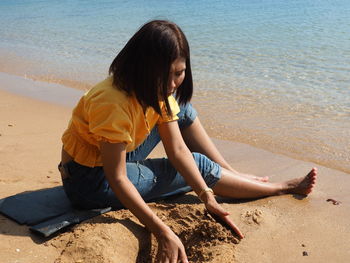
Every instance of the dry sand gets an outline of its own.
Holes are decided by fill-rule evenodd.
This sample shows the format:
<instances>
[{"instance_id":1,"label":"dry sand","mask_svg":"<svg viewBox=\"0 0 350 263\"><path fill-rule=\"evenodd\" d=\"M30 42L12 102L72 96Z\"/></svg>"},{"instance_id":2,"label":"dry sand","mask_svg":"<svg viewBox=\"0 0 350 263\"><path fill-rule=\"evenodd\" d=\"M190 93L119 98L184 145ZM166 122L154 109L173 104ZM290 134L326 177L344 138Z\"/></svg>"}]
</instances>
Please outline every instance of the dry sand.
<instances>
[{"instance_id":1,"label":"dry sand","mask_svg":"<svg viewBox=\"0 0 350 263\"><path fill-rule=\"evenodd\" d=\"M307 199L291 195L253 200L232 200L217 198L230 213L233 220L241 229L247 237L240 241L228 230L216 222L205 212L204 207L193 193L150 205L153 210L179 235L186 247L190 262L348 262L350 255L350 231L349 227L350 205L350 175L334 170L318 166L319 172L318 183L314 192ZM60 138L70 116L71 108L32 99L13 94L3 90L4 84L15 87L22 84L22 80L0 78L0 198L23 192L60 185L60 178L56 169L61 145ZM124 262L152 262L157 249L154 238L127 209L107 213L77 225L53 237L45 239L32 234L26 226L20 226L0 214L0 254L1 262ZM269 175L272 181L282 180L305 174L314 164L300 161L234 142L213 140L230 163L240 171L261 175ZM152 156L164 155L163 151L159 146ZM339 206L326 201L330 198L340 201ZM25 80L27 84L35 86L35 82Z\"/></svg>"}]
</instances>

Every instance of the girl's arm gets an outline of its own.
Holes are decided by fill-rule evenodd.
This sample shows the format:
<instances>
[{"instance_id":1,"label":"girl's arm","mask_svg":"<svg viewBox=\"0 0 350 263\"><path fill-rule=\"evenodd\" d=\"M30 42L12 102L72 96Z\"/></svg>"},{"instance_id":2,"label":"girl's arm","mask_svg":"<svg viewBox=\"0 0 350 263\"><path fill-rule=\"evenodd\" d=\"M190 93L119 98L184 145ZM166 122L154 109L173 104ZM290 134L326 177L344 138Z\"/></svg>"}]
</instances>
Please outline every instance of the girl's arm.
<instances>
[{"instance_id":1,"label":"girl's arm","mask_svg":"<svg viewBox=\"0 0 350 263\"><path fill-rule=\"evenodd\" d=\"M101 142L100 146L101 150L102 160L105 174L110 186L117 197L125 207L129 209L156 237L159 243L158 254L159 262L177 262L178 260L182 260L182 262L188 262L184 248L179 238L172 232L170 228L163 223L153 212L144 201L137 190L127 177L126 170L126 155L125 144L119 143L114 144L106 142Z\"/></svg>"},{"instance_id":2,"label":"girl's arm","mask_svg":"<svg viewBox=\"0 0 350 263\"><path fill-rule=\"evenodd\" d=\"M179 173L183 176L186 181L198 195L202 192L202 190L207 188L205 181L200 173L192 155L185 143L182 137L180 130L176 121L166 122L158 125L158 129L167 155L170 161ZM217 202L214 196L209 192L204 192L201 198L209 212L215 214L225 222L237 233L240 238L244 238L241 232L228 216L229 215Z\"/></svg>"}]
</instances>

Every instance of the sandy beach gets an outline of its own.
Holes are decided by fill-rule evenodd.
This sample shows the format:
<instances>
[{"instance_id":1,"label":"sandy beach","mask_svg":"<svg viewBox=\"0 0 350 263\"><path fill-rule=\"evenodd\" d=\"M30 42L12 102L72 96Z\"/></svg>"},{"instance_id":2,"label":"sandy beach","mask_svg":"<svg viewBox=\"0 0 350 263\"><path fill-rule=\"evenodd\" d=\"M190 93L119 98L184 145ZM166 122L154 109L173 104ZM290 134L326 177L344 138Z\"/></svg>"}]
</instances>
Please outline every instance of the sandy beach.
<instances>
[{"instance_id":1,"label":"sandy beach","mask_svg":"<svg viewBox=\"0 0 350 263\"><path fill-rule=\"evenodd\" d=\"M260 176L269 175L272 182L304 175L314 166L318 167L319 173L317 185L313 193L307 198L289 195L252 200L235 200L219 199L225 209L229 211L233 220L245 234L245 238L239 241L226 229L206 214L204 207L193 192L181 197L149 205L183 240L191 262L335 262L347 262L350 257L350 230L349 226L350 206L350 175L336 170L276 154L239 143L214 139L215 143L232 166L241 172L254 173ZM0 198L28 191L53 187L61 184L60 177L56 167L59 160L61 143L60 138L69 120L72 107L27 97L10 92L12 87L14 91L25 82L28 87L45 86L53 89L57 88L52 84L0 75L0 165L1 169L0 184ZM49 238L42 238L30 232L27 226L21 226L0 214L0 253L1 263L24 262L30 263L43 262L152 262L156 251L155 239L126 209L111 212L84 222ZM165 156L162 148L158 147L152 156ZM340 201L339 206L326 201L331 198Z\"/></svg>"}]
</instances>

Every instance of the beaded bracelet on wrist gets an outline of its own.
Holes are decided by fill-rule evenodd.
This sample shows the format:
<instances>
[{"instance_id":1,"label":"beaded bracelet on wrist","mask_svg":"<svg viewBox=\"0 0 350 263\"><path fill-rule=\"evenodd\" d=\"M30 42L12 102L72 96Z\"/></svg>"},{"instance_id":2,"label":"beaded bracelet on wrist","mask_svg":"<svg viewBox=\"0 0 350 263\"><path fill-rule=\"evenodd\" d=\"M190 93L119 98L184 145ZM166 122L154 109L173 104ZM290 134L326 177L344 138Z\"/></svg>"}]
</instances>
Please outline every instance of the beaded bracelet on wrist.
<instances>
[{"instance_id":1,"label":"beaded bracelet on wrist","mask_svg":"<svg viewBox=\"0 0 350 263\"><path fill-rule=\"evenodd\" d=\"M207 187L208 188L204 188L203 191L202 189L198 196L200 200L204 201L202 199L202 197L205 193L209 192L213 194L214 194L213 190L211 188Z\"/></svg>"}]
</instances>

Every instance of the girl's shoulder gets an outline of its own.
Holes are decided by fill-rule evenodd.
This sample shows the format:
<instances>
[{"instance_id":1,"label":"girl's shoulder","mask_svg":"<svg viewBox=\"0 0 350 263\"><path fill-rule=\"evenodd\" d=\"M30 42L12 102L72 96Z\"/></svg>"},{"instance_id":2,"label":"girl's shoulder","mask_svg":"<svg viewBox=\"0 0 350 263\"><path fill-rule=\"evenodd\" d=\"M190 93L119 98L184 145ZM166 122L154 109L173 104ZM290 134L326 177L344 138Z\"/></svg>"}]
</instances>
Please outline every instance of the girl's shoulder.
<instances>
[{"instance_id":1,"label":"girl's shoulder","mask_svg":"<svg viewBox=\"0 0 350 263\"><path fill-rule=\"evenodd\" d=\"M87 92L85 93L84 98L86 103L111 104L116 104L121 106L129 103L132 98L130 97L133 97L129 95L124 91L120 89L119 89L113 85L113 78L109 77L104 80L93 87Z\"/></svg>"}]
</instances>

